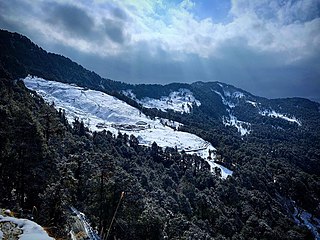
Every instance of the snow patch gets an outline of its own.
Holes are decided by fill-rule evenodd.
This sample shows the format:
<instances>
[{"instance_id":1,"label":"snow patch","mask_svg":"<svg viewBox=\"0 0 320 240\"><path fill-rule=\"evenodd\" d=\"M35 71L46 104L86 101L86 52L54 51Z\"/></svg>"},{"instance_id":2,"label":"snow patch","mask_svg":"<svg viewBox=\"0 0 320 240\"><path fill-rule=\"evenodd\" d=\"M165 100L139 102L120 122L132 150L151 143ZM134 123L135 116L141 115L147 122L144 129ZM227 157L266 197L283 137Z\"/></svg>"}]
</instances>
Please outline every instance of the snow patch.
<instances>
[{"instance_id":1,"label":"snow patch","mask_svg":"<svg viewBox=\"0 0 320 240\"><path fill-rule=\"evenodd\" d=\"M0 215L0 223L9 222L13 223L16 227L22 231L22 234L19 235L19 240L33 240L37 239L46 240L54 240L54 238L49 237L47 233L41 226L34 222L30 220L24 219L20 219L13 217L9 217ZM5 233L2 230L0 234L0 239L4 238Z\"/></svg>"},{"instance_id":2,"label":"snow patch","mask_svg":"<svg viewBox=\"0 0 320 240\"><path fill-rule=\"evenodd\" d=\"M236 105L233 103L229 101L227 101L225 97L219 92L215 90L213 90L214 92L220 96L224 105L229 106L229 108L234 108Z\"/></svg>"},{"instance_id":3,"label":"snow patch","mask_svg":"<svg viewBox=\"0 0 320 240\"><path fill-rule=\"evenodd\" d=\"M250 133L251 131L251 124L247 122L237 120L237 118L231 114L229 114L229 117L223 117L223 124L226 126L231 126L236 127L239 133L243 136Z\"/></svg>"},{"instance_id":4,"label":"snow patch","mask_svg":"<svg viewBox=\"0 0 320 240\"><path fill-rule=\"evenodd\" d=\"M85 214L79 211L73 207L70 207L70 209L72 212L72 213L76 215L77 221L79 221L81 226L81 229L83 229L86 235L86 239L91 240L101 240L101 239L92 228L85 215ZM76 232L73 230L71 230L70 233L72 239L77 239ZM76 221L75 224L77 223Z\"/></svg>"},{"instance_id":5,"label":"snow patch","mask_svg":"<svg viewBox=\"0 0 320 240\"><path fill-rule=\"evenodd\" d=\"M160 120L160 124L161 122L164 126L168 126L176 130L179 130L180 127L184 125L183 124L172 120L161 118L156 118Z\"/></svg>"},{"instance_id":6,"label":"snow patch","mask_svg":"<svg viewBox=\"0 0 320 240\"><path fill-rule=\"evenodd\" d=\"M215 166L221 169L222 176L232 175L231 171L208 159L209 155L209 150L215 150L215 148L209 143L197 136L186 132L178 131L179 127L183 124L165 119L156 118L152 120L137 109L118 99L102 92L87 89L58 82L48 81L41 78L27 76L24 80L25 85L30 89L34 90L45 99L48 103L53 103L58 110L60 108L65 110L68 121L73 122L76 117L81 121L92 131L99 131L106 130L111 132L116 135L119 132L136 136L141 145L151 146L154 141L161 147L176 147L179 152L183 150L188 153L195 153L206 160L211 166Z\"/></svg>"},{"instance_id":7,"label":"snow patch","mask_svg":"<svg viewBox=\"0 0 320 240\"><path fill-rule=\"evenodd\" d=\"M266 116L276 118L280 118L290 122L296 123L299 127L300 126L302 125L300 121L293 116L294 117L288 117L287 115L275 112L274 110L265 110L263 111L259 111L259 114L263 116Z\"/></svg>"},{"instance_id":8,"label":"snow patch","mask_svg":"<svg viewBox=\"0 0 320 240\"><path fill-rule=\"evenodd\" d=\"M198 100L194 97L192 92L188 89L182 89L182 88L177 91L174 91L169 94L169 96L163 96L159 99L156 99L147 97L140 100L136 98L135 94L130 90L123 91L124 94L129 97L133 99L147 108L156 108L165 111L169 109L177 112L186 113L190 113L194 105L195 106L200 106L201 104L199 100Z\"/></svg>"},{"instance_id":9,"label":"snow patch","mask_svg":"<svg viewBox=\"0 0 320 240\"><path fill-rule=\"evenodd\" d=\"M226 91L223 87L224 96L228 97L229 98L242 98L246 96L242 93L238 91L236 91L232 93L230 91Z\"/></svg>"},{"instance_id":10,"label":"snow patch","mask_svg":"<svg viewBox=\"0 0 320 240\"><path fill-rule=\"evenodd\" d=\"M258 103L253 101L246 100L246 102L254 106L255 107L259 106L258 105Z\"/></svg>"},{"instance_id":11,"label":"snow patch","mask_svg":"<svg viewBox=\"0 0 320 240\"><path fill-rule=\"evenodd\" d=\"M213 160L207 160L208 164L209 162L210 167L210 171L213 172L216 167L220 169L221 171L221 177L222 179L226 179L228 176L232 176L233 173L234 172L225 167L219 164L215 163L215 161Z\"/></svg>"},{"instance_id":12,"label":"snow patch","mask_svg":"<svg viewBox=\"0 0 320 240\"><path fill-rule=\"evenodd\" d=\"M217 84L223 89L223 85L220 83Z\"/></svg>"},{"instance_id":13,"label":"snow patch","mask_svg":"<svg viewBox=\"0 0 320 240\"><path fill-rule=\"evenodd\" d=\"M238 92L234 92L232 95L233 98L242 98L246 96L242 93L237 91Z\"/></svg>"},{"instance_id":14,"label":"snow patch","mask_svg":"<svg viewBox=\"0 0 320 240\"><path fill-rule=\"evenodd\" d=\"M239 103L239 99L244 98L245 96L244 94L238 91L236 91L232 93L230 91L226 91L222 86L223 94L218 91L211 89L211 91L213 91L221 97L223 104L229 107L230 108L234 108Z\"/></svg>"}]
</instances>

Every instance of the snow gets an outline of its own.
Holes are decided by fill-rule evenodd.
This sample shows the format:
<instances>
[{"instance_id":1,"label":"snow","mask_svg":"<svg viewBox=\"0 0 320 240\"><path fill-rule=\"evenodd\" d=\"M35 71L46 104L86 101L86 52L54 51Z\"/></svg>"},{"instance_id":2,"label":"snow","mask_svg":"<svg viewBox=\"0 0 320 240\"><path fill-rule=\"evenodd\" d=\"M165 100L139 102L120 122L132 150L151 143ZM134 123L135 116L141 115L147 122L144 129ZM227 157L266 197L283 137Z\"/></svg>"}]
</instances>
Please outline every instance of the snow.
<instances>
[{"instance_id":1,"label":"snow","mask_svg":"<svg viewBox=\"0 0 320 240\"><path fill-rule=\"evenodd\" d=\"M242 98L246 96L242 93L238 91L236 91L232 93L228 91L223 88L224 96L231 98Z\"/></svg>"},{"instance_id":2,"label":"snow","mask_svg":"<svg viewBox=\"0 0 320 240\"><path fill-rule=\"evenodd\" d=\"M215 148L208 142L193 134L176 130L183 124L164 119L151 119L137 109L118 99L102 92L87 89L58 82L48 81L41 78L28 76L24 80L25 85L30 89L35 91L45 99L49 103L54 102L54 106L58 109L60 108L65 110L68 121L73 123L75 116L93 131L99 131L106 130L111 132L116 135L119 132L136 136L141 145L151 146L154 141L161 147L177 147L178 151L185 151L192 154L195 153L205 159L211 166L212 162L208 159L209 155L209 150L215 150ZM215 163L215 166L220 168L222 172L225 172L224 176L232 175L231 171Z\"/></svg>"},{"instance_id":3,"label":"snow","mask_svg":"<svg viewBox=\"0 0 320 240\"><path fill-rule=\"evenodd\" d=\"M274 110L266 110L262 111L259 111L259 114L263 116L273 117L276 118L280 118L290 122L296 123L299 126L301 126L301 122L293 116L294 117L289 117L284 114L275 112Z\"/></svg>"},{"instance_id":4,"label":"snow","mask_svg":"<svg viewBox=\"0 0 320 240\"><path fill-rule=\"evenodd\" d=\"M213 91L221 97L223 104L229 107L229 108L233 108L239 103L239 99L243 98L246 96L241 92L237 91L231 92L227 90L226 89L225 87L220 84L217 84L222 88L223 94L220 92L213 89L210 90Z\"/></svg>"},{"instance_id":5,"label":"snow","mask_svg":"<svg viewBox=\"0 0 320 240\"><path fill-rule=\"evenodd\" d=\"M86 234L86 239L93 240L100 240L100 238L95 232L92 228L90 224L89 224L85 215L85 214L79 211L73 207L70 207L71 211L75 214L77 218L80 222ZM72 229L70 232L70 234L72 239L77 239L76 234Z\"/></svg>"},{"instance_id":6,"label":"snow","mask_svg":"<svg viewBox=\"0 0 320 240\"><path fill-rule=\"evenodd\" d=\"M253 101L246 100L246 102L254 106L255 107L257 107L258 103Z\"/></svg>"},{"instance_id":7,"label":"snow","mask_svg":"<svg viewBox=\"0 0 320 240\"><path fill-rule=\"evenodd\" d=\"M237 91L238 92L234 92L232 95L232 97L237 98L242 98L246 96L242 93Z\"/></svg>"},{"instance_id":8,"label":"snow","mask_svg":"<svg viewBox=\"0 0 320 240\"><path fill-rule=\"evenodd\" d=\"M190 90L181 88L177 91L174 91L169 94L169 96L163 96L159 99L156 99L147 97L140 100L136 98L135 94L130 90L123 91L124 94L133 99L147 108L156 108L165 111L169 109L173 110L177 112L186 113L190 113L191 110L194 105L199 106L201 105L200 101L196 99L195 98Z\"/></svg>"},{"instance_id":9,"label":"snow","mask_svg":"<svg viewBox=\"0 0 320 240\"><path fill-rule=\"evenodd\" d=\"M4 223L5 222L10 222L18 226L16 227L22 230L22 234L20 235L19 236L19 240L33 240L37 239L46 240L54 240L53 238L49 237L45 230L35 222L25 219L19 219L17 218L4 216L0 215L0 222ZM4 238L4 234L2 231L0 234L0 239Z\"/></svg>"},{"instance_id":10,"label":"snow","mask_svg":"<svg viewBox=\"0 0 320 240\"><path fill-rule=\"evenodd\" d=\"M243 136L250 133L251 131L251 124L247 122L237 120L237 118L231 114L229 114L229 117L223 117L223 124L226 126L231 126L236 127L239 133Z\"/></svg>"},{"instance_id":11,"label":"snow","mask_svg":"<svg viewBox=\"0 0 320 240\"><path fill-rule=\"evenodd\" d=\"M221 171L221 177L222 179L226 179L227 177L232 175L233 173L233 171L229 170L229 169L214 162L214 160L208 160L207 162L209 163L210 167L210 171L213 172L214 172L214 170L217 166Z\"/></svg>"},{"instance_id":12,"label":"snow","mask_svg":"<svg viewBox=\"0 0 320 240\"><path fill-rule=\"evenodd\" d=\"M214 92L220 96L224 105L229 106L229 108L234 108L235 106L235 104L231 102L226 100L226 99L220 92L213 90Z\"/></svg>"},{"instance_id":13,"label":"snow","mask_svg":"<svg viewBox=\"0 0 320 240\"><path fill-rule=\"evenodd\" d=\"M223 88L223 85L220 83L217 84L222 88Z\"/></svg>"},{"instance_id":14,"label":"snow","mask_svg":"<svg viewBox=\"0 0 320 240\"><path fill-rule=\"evenodd\" d=\"M159 118L161 123L166 126L168 126L174 129L179 130L180 127L184 125L183 124L175 121L162 118Z\"/></svg>"},{"instance_id":15,"label":"snow","mask_svg":"<svg viewBox=\"0 0 320 240\"><path fill-rule=\"evenodd\" d=\"M238 120L235 116L230 113L230 109L227 109L228 113L229 111L229 115L228 117L224 116L222 119L224 125L227 126L231 126L236 127L239 133L243 136L250 133L251 131L251 125L250 123ZM220 86L223 90L223 95L219 92L215 90L211 89L213 91L220 96L224 105L227 106L232 109L236 106L236 104L232 102L227 100L226 97L232 100L235 100L238 104L238 99L246 96L242 93L238 91L231 93L230 92L225 90L223 86L219 83ZM247 102L254 103L250 101L249 101L245 101Z\"/></svg>"}]
</instances>

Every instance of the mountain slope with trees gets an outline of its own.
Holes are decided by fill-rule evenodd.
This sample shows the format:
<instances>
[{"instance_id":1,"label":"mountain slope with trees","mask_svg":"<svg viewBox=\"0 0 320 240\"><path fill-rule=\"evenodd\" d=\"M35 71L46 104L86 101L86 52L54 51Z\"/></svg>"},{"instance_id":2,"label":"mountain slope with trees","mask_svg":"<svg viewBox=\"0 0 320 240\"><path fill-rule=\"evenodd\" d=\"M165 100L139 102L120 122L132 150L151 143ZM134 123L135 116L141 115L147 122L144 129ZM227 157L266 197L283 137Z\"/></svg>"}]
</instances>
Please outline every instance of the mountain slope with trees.
<instances>
[{"instance_id":1,"label":"mountain slope with trees","mask_svg":"<svg viewBox=\"0 0 320 240\"><path fill-rule=\"evenodd\" d=\"M219 119L226 109L219 95L211 95L211 100L216 99L216 107L222 111L205 112L214 102L203 103L189 114L183 114L171 111L164 112L156 109L146 109L118 92L133 86L110 81L109 91L138 107L151 116L163 116L184 123L187 130L211 142L218 150L218 160L235 170L233 176L223 180L209 172L208 166L203 159L168 148L162 149L155 143L150 147L140 146L136 137L120 134L115 136L108 132L89 132L79 118L68 124L63 111L46 104L41 97L27 89L19 78L32 74L53 80L76 83L78 73L82 86L96 88L99 81L86 80L86 70L65 58L66 64L61 66L56 55L44 65L51 55L38 48L27 39L19 35L1 31L1 49L8 48L1 53L0 78L0 207L13 209L19 216L32 217L39 223L48 228L52 236L66 238L72 224L69 208L73 206L85 213L99 233L106 234L118 204L118 211L108 238L135 239L253 239L314 239L313 234L302 224L301 215L305 210L315 217L320 217L320 171L319 120L318 105L308 100L295 98L291 99L270 100L256 99L262 102L267 101L269 106L276 110L285 108L298 118L304 119L301 127L275 118L255 117L251 108L242 118L255 124L251 134L241 137L233 127L225 127ZM62 68L70 65L77 66L74 73L64 73ZM192 89L197 99L205 91L195 85ZM40 61L36 61L38 55L30 53L30 48L44 53ZM240 105L231 111L242 113L245 105ZM11 41L16 52L6 46ZM277 125L282 129L272 129Z\"/></svg>"}]
</instances>

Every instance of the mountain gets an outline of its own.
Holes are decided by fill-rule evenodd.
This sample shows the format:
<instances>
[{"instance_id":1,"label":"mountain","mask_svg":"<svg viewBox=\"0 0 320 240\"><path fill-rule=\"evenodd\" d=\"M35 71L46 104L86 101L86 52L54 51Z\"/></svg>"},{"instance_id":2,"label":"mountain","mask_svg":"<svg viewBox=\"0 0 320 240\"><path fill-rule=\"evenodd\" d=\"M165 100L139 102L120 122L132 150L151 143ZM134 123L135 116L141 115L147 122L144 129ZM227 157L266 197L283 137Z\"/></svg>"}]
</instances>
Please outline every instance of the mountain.
<instances>
[{"instance_id":1,"label":"mountain","mask_svg":"<svg viewBox=\"0 0 320 240\"><path fill-rule=\"evenodd\" d=\"M245 91L223 83L215 82L186 84L150 85L143 84L139 85L131 85L102 78L93 72L86 70L81 66L67 58L53 53L48 53L20 34L12 33L2 30L0 33L0 47L2 50L0 61L0 68L6 69L11 74L13 78L23 78L30 74L39 77L50 80L66 83L72 83L82 87L86 87L95 90L100 90L123 100L135 107L140 107L143 112L145 112L137 103L146 108L150 108L146 100L166 98L164 101L173 101L168 96L180 91L189 90L191 95L201 103L196 107L194 115L204 115L204 118L219 120L226 126L232 126L237 129L242 136L255 130L255 124L281 129L294 129L299 126L305 129L313 129L319 131L319 124L318 124L320 104L302 98L276 99L271 100L255 96ZM192 108L193 103L192 101L183 106L185 112ZM162 110L169 106L168 105L160 105L157 109ZM133 101L130 101L128 91L133 93ZM152 113L157 115L163 115L162 113ZM153 114L147 111L148 115ZM301 122L305 122L305 126Z\"/></svg>"},{"instance_id":2,"label":"mountain","mask_svg":"<svg viewBox=\"0 0 320 240\"><path fill-rule=\"evenodd\" d=\"M78 64L63 56L47 52L32 42L26 37L17 33L12 33L1 29L0 34L0 45L1 53L0 64L1 68L6 70L13 78L18 78L25 77L29 74L41 77L50 80L68 83L74 83L80 86L86 86L86 87L103 89L107 91L120 88L123 84L122 83L113 81L108 79L104 79L95 73L84 68Z\"/></svg>"},{"instance_id":3,"label":"mountain","mask_svg":"<svg viewBox=\"0 0 320 240\"><path fill-rule=\"evenodd\" d=\"M33 217L36 221L49 229L51 236L64 238L78 226L73 225L76 217L73 206L86 214L92 225L102 237L131 239L319 239L320 200L320 121L319 104L303 98L271 99L262 98L230 85L218 82L196 82L192 84L143 85L132 85L104 79L66 58L45 51L20 34L0 30L0 85L0 184L0 208L11 208L22 217Z\"/></svg>"},{"instance_id":4,"label":"mountain","mask_svg":"<svg viewBox=\"0 0 320 240\"><path fill-rule=\"evenodd\" d=\"M57 82L49 81L43 79L32 77L28 77L23 80L28 88L35 91L49 103L53 103L57 109L63 109L70 123L76 118L83 122L90 130L99 131L109 131L116 135L120 130L122 134L134 135L138 139L140 144L151 147L155 141L159 147L166 148L174 148L181 153L183 151L189 154L195 154L205 159L210 166L211 172L215 172L214 168L219 168L222 178L227 178L227 176L232 175L232 171L214 161L216 160L215 153L216 149L208 142L191 133L184 132L179 130L182 124L168 119L160 118L150 118L137 109L120 100L99 91L91 90Z\"/></svg>"}]
</instances>

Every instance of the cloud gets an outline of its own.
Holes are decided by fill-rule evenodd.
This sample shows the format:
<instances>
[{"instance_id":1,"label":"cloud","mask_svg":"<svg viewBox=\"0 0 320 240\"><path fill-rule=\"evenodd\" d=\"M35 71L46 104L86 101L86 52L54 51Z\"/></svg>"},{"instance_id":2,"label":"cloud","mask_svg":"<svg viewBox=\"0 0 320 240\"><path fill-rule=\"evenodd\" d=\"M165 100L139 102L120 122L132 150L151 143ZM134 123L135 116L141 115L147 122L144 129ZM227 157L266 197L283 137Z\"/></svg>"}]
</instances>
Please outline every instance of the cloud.
<instances>
[{"instance_id":1,"label":"cloud","mask_svg":"<svg viewBox=\"0 0 320 240\"><path fill-rule=\"evenodd\" d=\"M117 7L115 7L112 11L112 13L114 17L119 19L122 20L126 20L127 18L127 16L125 12L121 9Z\"/></svg>"},{"instance_id":2,"label":"cloud","mask_svg":"<svg viewBox=\"0 0 320 240\"><path fill-rule=\"evenodd\" d=\"M67 55L80 63L104 76L122 81L159 83L205 81L223 81L246 89L260 95L271 97L316 94L314 89L320 90L320 54L318 48L320 44L320 33L319 0L290 0L286 1L274 0L233 0L225 21L217 21L208 14L198 15L199 6L203 9L207 4L205 0L196 1L188 0L179 1L159 0L134 0L62 1L58 0L50 2L43 0L0 1L0 27L23 33L42 46L52 51ZM212 1L208 6L213 7Z\"/></svg>"},{"instance_id":3,"label":"cloud","mask_svg":"<svg viewBox=\"0 0 320 240\"><path fill-rule=\"evenodd\" d=\"M277 0L253 0L249 1L243 0L232 0L232 4L231 13L236 16L240 16L247 13L251 14L255 14L259 16L259 18L270 21L280 24L290 24L299 22L301 23L312 20L319 17L320 2L317 0L310 0L306 1L298 0L289 0L285 1Z\"/></svg>"},{"instance_id":4,"label":"cloud","mask_svg":"<svg viewBox=\"0 0 320 240\"><path fill-rule=\"evenodd\" d=\"M288 58L295 60L302 58L312 53L314 48L319 45L320 35L319 0L304 1L300 0L291 1L267 0L254 0L250 1L240 0L238 1L234 0L230 12L234 17L233 25L237 26L238 31L237 35L247 36L249 44L259 50L277 52L281 51L283 54L287 54Z\"/></svg>"},{"instance_id":5,"label":"cloud","mask_svg":"<svg viewBox=\"0 0 320 240\"><path fill-rule=\"evenodd\" d=\"M84 40L88 42L95 42L104 45L103 42L106 38L110 39L114 43L119 44L123 44L125 40L126 35L125 34L123 21L126 17L125 13L118 8L111 8L110 13L113 18L106 18L96 19L87 12L86 12L84 8L76 5L67 4L51 3L49 4L47 3L42 6L43 10L48 12L45 20L49 24L54 28L63 29L63 35L67 36L70 38L75 38ZM90 46L92 44L87 44Z\"/></svg>"},{"instance_id":6,"label":"cloud","mask_svg":"<svg viewBox=\"0 0 320 240\"><path fill-rule=\"evenodd\" d=\"M3 13L7 20L12 22L14 17L19 14L26 19L18 18L20 22L25 21L26 28L32 28L41 32L50 41L58 41L82 51L95 53L106 56L126 51L130 48L134 49L136 44L147 41L151 41L165 51L171 52L176 56L178 52L182 60L184 54L194 54L204 57L214 56L220 45L231 39L243 38L247 40L248 44L257 51L272 52L281 52L288 56L287 62L305 57L313 52L320 42L319 0L304 1L254 0L250 1L242 0L233 1L229 14L233 19L228 23L214 23L211 18L201 19L194 15L197 4L190 0L178 2L160 0L154 1L149 0L141 1L124 0L120 1L110 0L105 1L88 2L82 1L65 3L60 1L54 2L40 1L40 8L35 5L23 14L22 8L15 9L8 3L4 3L10 10L9 14ZM22 4L30 1L21 0ZM80 40L79 44L75 44L76 40ZM108 45L109 52L105 50Z\"/></svg>"},{"instance_id":7,"label":"cloud","mask_svg":"<svg viewBox=\"0 0 320 240\"><path fill-rule=\"evenodd\" d=\"M45 20L54 27L60 27L71 36L75 34L78 37L82 38L86 38L87 36L91 36L95 27L95 23L93 19L85 10L73 5L65 4L49 3L51 4L42 4L43 11L47 11L48 16Z\"/></svg>"},{"instance_id":8,"label":"cloud","mask_svg":"<svg viewBox=\"0 0 320 240\"><path fill-rule=\"evenodd\" d=\"M121 21L110 19L104 19L103 24L104 22L104 30L105 32L112 41L118 43L122 44L125 40L125 36L123 27L123 23Z\"/></svg>"}]
</instances>

